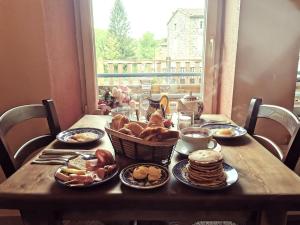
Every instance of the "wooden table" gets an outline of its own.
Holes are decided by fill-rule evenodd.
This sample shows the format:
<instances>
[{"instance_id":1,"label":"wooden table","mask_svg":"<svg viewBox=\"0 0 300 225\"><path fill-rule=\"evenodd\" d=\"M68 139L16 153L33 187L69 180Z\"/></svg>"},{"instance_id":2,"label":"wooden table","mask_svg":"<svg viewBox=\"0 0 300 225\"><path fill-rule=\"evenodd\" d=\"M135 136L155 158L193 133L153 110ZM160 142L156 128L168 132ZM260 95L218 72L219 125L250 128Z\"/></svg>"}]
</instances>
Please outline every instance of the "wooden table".
<instances>
[{"instance_id":1,"label":"wooden table","mask_svg":"<svg viewBox=\"0 0 300 225\"><path fill-rule=\"evenodd\" d=\"M198 220L224 220L243 221L239 224L265 224L274 225L285 224L285 211L290 210L300 210L300 178L279 161L250 136L246 135L238 140L223 142L219 142L222 146L222 151L226 162L236 168L240 177L237 183L225 190L212 192L196 190L179 183L171 174L171 179L166 185L159 189L143 191L132 189L121 184L117 177L109 182L90 189L80 190L73 190L65 188L55 183L53 175L58 166L26 164L7 180L0 185L0 208L20 209L23 217L27 224L55 224L55 218L79 218L88 219L95 218L101 220L130 220L134 219L143 220L183 220L185 225ZM90 127L103 128L108 117L102 116L86 115L72 127ZM113 150L107 134L100 144L89 146L89 148L99 147ZM67 148L55 141L47 148ZM120 166L124 167L130 161L117 157ZM180 159L174 154L169 169ZM248 220L251 216L256 218L255 222ZM222 115L213 118L224 119Z\"/></svg>"}]
</instances>

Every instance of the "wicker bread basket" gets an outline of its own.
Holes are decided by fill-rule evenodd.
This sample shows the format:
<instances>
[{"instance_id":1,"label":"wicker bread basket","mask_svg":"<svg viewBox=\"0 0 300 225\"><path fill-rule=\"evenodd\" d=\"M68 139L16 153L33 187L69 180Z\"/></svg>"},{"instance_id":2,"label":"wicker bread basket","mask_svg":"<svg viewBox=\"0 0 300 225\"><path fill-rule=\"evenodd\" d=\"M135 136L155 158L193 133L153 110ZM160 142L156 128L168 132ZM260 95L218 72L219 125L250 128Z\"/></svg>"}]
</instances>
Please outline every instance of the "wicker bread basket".
<instances>
[{"instance_id":1,"label":"wicker bread basket","mask_svg":"<svg viewBox=\"0 0 300 225\"><path fill-rule=\"evenodd\" d=\"M114 148L116 154L122 155L140 162L152 162L162 164L169 164L172 154L173 150L175 147L178 139L176 138L167 140L162 142L146 141L139 138L127 135L117 131L110 128L112 124L110 124L105 127L105 129L108 135Z\"/></svg>"}]
</instances>

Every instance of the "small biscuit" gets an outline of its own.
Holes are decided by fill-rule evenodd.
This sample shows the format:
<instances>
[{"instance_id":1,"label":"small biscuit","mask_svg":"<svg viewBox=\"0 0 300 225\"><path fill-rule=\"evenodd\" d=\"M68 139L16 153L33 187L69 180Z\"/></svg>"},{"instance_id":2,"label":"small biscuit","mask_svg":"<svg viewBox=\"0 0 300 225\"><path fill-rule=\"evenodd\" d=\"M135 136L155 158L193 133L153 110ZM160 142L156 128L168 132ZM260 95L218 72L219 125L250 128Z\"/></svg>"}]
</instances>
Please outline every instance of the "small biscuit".
<instances>
[{"instance_id":1,"label":"small biscuit","mask_svg":"<svg viewBox=\"0 0 300 225\"><path fill-rule=\"evenodd\" d=\"M133 171L133 178L138 180L145 179L147 177L148 173L148 167L142 166L138 166L140 167L136 167Z\"/></svg>"}]
</instances>

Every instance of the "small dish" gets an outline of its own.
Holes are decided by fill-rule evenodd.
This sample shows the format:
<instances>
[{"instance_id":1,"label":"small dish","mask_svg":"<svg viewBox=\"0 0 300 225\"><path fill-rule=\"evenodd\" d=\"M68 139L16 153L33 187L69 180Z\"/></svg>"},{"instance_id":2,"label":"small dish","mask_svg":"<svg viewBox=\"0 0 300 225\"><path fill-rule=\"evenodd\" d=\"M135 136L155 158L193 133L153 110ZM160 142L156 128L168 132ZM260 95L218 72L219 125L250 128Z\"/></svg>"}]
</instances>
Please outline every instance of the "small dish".
<instances>
[{"instance_id":1,"label":"small dish","mask_svg":"<svg viewBox=\"0 0 300 225\"><path fill-rule=\"evenodd\" d=\"M225 189L237 182L238 178L238 174L236 170L231 166L225 163L223 163L224 173L225 171L227 178L226 177L226 182L227 184L225 186L215 187L202 186L190 181L187 176L187 171L186 167L188 163L188 159L184 159L176 164L173 168L172 172L176 179L182 183L186 185L197 189L204 190L218 190Z\"/></svg>"},{"instance_id":2,"label":"small dish","mask_svg":"<svg viewBox=\"0 0 300 225\"><path fill-rule=\"evenodd\" d=\"M56 173L61 172L61 168L64 166L58 168L54 175L55 181L60 185L65 186L63 187L73 188L77 188L79 189L92 187L100 185L110 180L116 176L118 174L119 170L118 165L116 168L114 172L110 174L100 181L95 181L92 183L84 185L79 185L66 183L61 180L60 179L56 177Z\"/></svg>"},{"instance_id":3,"label":"small dish","mask_svg":"<svg viewBox=\"0 0 300 225\"><path fill-rule=\"evenodd\" d=\"M179 139L176 146L175 151L179 153L180 155L185 156L187 157L190 153L194 151L189 148L190 146L185 143L187 142L185 142L180 139ZM214 148L214 142L210 142L208 145L208 148L215 151L220 152L221 152L221 145L217 143L217 144Z\"/></svg>"},{"instance_id":4,"label":"small dish","mask_svg":"<svg viewBox=\"0 0 300 225\"><path fill-rule=\"evenodd\" d=\"M168 169L160 165L151 163L137 163L139 164L134 164L129 166L125 168L121 171L119 176L122 183L127 186L132 188L139 189L152 189L160 187L167 183L170 178L169 174ZM149 167L152 166L161 170L161 178L158 180L154 182L149 182L146 178L142 180L136 180L134 179L132 174L134 169L141 166Z\"/></svg>"},{"instance_id":5,"label":"small dish","mask_svg":"<svg viewBox=\"0 0 300 225\"><path fill-rule=\"evenodd\" d=\"M204 124L204 125L200 127L205 128L207 128L211 130L214 138L225 139L231 139L241 137L248 133L247 132L243 127L242 127L230 124ZM226 130L224 129L230 130L232 131L232 135L226 136L228 135L223 135L219 133L217 133L221 130Z\"/></svg>"},{"instance_id":6,"label":"small dish","mask_svg":"<svg viewBox=\"0 0 300 225\"><path fill-rule=\"evenodd\" d=\"M57 140L63 143L70 144L78 144L76 145L91 143L101 139L103 136L104 138L105 133L103 130L95 128L74 128L76 129L72 129L66 130L61 132L56 136ZM72 138L75 137L79 137L81 136L83 138L78 139Z\"/></svg>"}]
</instances>

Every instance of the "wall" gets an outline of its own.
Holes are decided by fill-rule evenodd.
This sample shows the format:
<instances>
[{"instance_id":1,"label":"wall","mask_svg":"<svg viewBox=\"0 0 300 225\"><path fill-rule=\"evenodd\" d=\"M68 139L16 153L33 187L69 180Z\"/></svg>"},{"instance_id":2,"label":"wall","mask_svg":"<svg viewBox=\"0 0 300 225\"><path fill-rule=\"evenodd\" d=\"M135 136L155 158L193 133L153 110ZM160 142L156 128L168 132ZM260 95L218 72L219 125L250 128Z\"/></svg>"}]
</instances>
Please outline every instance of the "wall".
<instances>
[{"instance_id":1,"label":"wall","mask_svg":"<svg viewBox=\"0 0 300 225\"><path fill-rule=\"evenodd\" d=\"M279 0L255 0L251 1L240 1L240 12L236 56L231 56L231 60L235 58L236 63L233 75L224 67L222 77L234 80L233 84L233 92L225 94L223 96L233 102L231 112L226 107L227 102L221 101L220 106L220 112L231 115L232 119L242 126L244 122L251 97L255 96L262 97L265 103L280 105L289 109L293 108L296 79L296 71L300 40L300 27L298 23L300 20L299 8L295 5L293 1ZM269 136L284 142L286 138L282 132L278 132L278 128L264 122L259 124L260 129ZM225 38L225 47L230 45L232 40ZM221 84L221 88L226 89L226 84Z\"/></svg>"},{"instance_id":2,"label":"wall","mask_svg":"<svg viewBox=\"0 0 300 225\"><path fill-rule=\"evenodd\" d=\"M41 100L47 98L54 98L62 129L66 129L73 123L80 118L82 114L81 103L79 73L76 47L74 21L73 0L56 1L32 0L21 1L17 0L3 1L0 0L0 72L1 79L0 86L0 115L8 109L18 105L36 103L41 103ZM26 140L39 134L47 132L47 126L44 120L38 119L31 123L24 123L14 129L8 134L9 146L14 149Z\"/></svg>"},{"instance_id":3,"label":"wall","mask_svg":"<svg viewBox=\"0 0 300 225\"><path fill-rule=\"evenodd\" d=\"M0 97L0 113L18 105L36 103L41 103L42 99L50 97L51 93L48 62L46 57L46 48L44 39L45 35L43 27L43 21L42 6L39 1L24 1L12 0L10 1L0 1L0 8L0 74L1 78L0 87L1 92ZM16 130L17 134L15 137L11 137L11 147L14 148L22 143L24 139L28 139L41 132L46 132L46 124L42 122L36 122L34 127L23 125Z\"/></svg>"}]
</instances>

